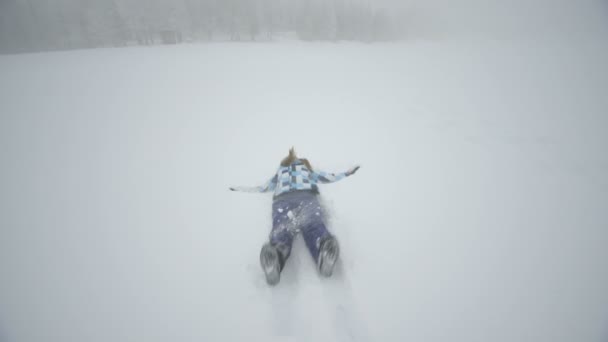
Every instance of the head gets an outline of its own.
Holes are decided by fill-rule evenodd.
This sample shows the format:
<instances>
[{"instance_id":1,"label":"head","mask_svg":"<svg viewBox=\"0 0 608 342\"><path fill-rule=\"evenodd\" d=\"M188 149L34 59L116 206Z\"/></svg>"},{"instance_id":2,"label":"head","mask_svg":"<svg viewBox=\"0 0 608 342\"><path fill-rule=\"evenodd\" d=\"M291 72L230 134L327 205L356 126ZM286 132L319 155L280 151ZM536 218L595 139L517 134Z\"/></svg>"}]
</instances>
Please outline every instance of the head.
<instances>
[{"instance_id":1,"label":"head","mask_svg":"<svg viewBox=\"0 0 608 342\"><path fill-rule=\"evenodd\" d=\"M309 162L306 158L298 158L296 154L295 150L293 147L289 150L289 154L284 158L283 159L280 164L282 167L286 167L292 164L294 161L299 160L310 170L312 171L313 170Z\"/></svg>"}]
</instances>

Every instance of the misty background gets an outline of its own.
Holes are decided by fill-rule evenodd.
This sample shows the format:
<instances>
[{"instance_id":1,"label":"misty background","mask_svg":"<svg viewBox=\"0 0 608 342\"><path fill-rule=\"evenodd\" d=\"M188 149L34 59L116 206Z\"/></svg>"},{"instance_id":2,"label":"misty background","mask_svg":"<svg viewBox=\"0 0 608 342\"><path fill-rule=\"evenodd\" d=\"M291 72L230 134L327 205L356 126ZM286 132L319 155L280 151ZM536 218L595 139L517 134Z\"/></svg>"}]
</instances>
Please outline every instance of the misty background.
<instances>
[{"instance_id":1,"label":"misty background","mask_svg":"<svg viewBox=\"0 0 608 342\"><path fill-rule=\"evenodd\" d=\"M128 0L1 0L0 5L0 53L9 53L138 45L171 44L195 42L230 41L270 41L286 39L371 42L422 39L439 39L462 36L481 36L492 39L541 37L545 39L566 36L577 39L588 39L590 35L605 32L607 24L608 5L606 0L558 1L536 0L493 1L471 0L460 1L432 0L375 0Z\"/></svg>"},{"instance_id":2,"label":"misty background","mask_svg":"<svg viewBox=\"0 0 608 342\"><path fill-rule=\"evenodd\" d=\"M607 1L357 0L265 0L251 1L167 0L0 0L0 342L332 341L517 342L608 342L608 20ZM270 178L291 145L318 170L338 172L362 165L355 176L320 188L330 230L340 242L341 254L333 278L320 278L302 240L297 238L279 286L268 288L259 264L259 252L271 229L271 194L234 194L229 186L257 186Z\"/></svg>"},{"instance_id":3,"label":"misty background","mask_svg":"<svg viewBox=\"0 0 608 342\"><path fill-rule=\"evenodd\" d=\"M397 27L400 21L399 15L387 9L384 5L377 6L366 0L83 0L52 0L48 1L26 0L3 0L0 4L0 40L1 52L33 51L133 45L173 44L182 42L223 40L240 41L271 40L284 33L293 33L297 38L305 40L349 40L372 41L395 39L399 34Z\"/></svg>"}]
</instances>

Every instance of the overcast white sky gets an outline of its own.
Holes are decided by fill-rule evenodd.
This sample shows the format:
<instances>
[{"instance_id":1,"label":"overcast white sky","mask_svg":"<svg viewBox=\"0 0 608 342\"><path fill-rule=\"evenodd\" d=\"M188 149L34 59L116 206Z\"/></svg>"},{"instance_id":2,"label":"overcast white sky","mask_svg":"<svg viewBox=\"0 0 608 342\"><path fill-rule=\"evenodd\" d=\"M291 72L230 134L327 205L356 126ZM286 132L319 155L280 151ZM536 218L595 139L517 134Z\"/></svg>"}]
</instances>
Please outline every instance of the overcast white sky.
<instances>
[{"instance_id":1,"label":"overcast white sky","mask_svg":"<svg viewBox=\"0 0 608 342\"><path fill-rule=\"evenodd\" d=\"M419 34L430 35L489 35L495 37L513 36L565 34L583 36L595 32L606 32L608 13L608 0L555 1L539 0L488 1L474 0L451 1L447 0L412 0L408 1L386 0L377 0L376 3L405 10L408 14L405 25L410 28L414 36Z\"/></svg>"}]
</instances>

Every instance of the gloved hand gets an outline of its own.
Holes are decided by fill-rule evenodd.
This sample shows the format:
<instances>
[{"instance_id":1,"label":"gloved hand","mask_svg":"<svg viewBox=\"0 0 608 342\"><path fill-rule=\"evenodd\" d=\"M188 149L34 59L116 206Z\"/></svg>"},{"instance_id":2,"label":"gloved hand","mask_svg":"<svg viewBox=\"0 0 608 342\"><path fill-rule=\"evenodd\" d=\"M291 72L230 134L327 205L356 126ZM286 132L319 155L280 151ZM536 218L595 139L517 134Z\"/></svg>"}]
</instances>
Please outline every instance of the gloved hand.
<instances>
[{"instance_id":1,"label":"gloved hand","mask_svg":"<svg viewBox=\"0 0 608 342\"><path fill-rule=\"evenodd\" d=\"M347 171L346 174L348 176L352 175L357 172L357 170L361 167L357 165L357 166L354 167Z\"/></svg>"}]
</instances>

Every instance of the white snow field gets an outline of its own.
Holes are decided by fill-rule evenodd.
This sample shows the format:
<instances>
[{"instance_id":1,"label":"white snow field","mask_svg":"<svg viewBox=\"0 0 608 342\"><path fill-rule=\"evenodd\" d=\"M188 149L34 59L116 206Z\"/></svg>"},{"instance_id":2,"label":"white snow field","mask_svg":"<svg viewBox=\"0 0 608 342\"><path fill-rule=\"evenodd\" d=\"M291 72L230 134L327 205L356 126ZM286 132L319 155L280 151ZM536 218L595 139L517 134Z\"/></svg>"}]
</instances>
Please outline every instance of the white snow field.
<instances>
[{"instance_id":1,"label":"white snow field","mask_svg":"<svg viewBox=\"0 0 608 342\"><path fill-rule=\"evenodd\" d=\"M130 48L0 56L0 340L4 342L259 341L602 342L608 340L608 53L605 36L586 39L437 39L378 44L293 42L183 45L168 47ZM259 251L270 230L271 194L230 193L228 186L261 184L269 178L292 145L318 169L338 172L360 163L357 175L321 188L331 230L340 238L342 257L333 279L320 279L300 237L278 287L267 287L259 266Z\"/></svg>"}]
</instances>

